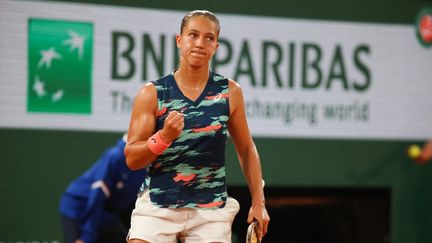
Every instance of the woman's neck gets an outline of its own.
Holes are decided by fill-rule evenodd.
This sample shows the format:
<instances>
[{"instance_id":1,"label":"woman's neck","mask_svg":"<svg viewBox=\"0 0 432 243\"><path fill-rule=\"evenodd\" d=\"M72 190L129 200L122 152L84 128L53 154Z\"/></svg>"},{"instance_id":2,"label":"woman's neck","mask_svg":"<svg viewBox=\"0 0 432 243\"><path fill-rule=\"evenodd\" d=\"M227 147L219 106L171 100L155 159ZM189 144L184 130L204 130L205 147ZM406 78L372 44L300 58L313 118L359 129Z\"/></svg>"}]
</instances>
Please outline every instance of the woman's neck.
<instances>
[{"instance_id":1,"label":"woman's neck","mask_svg":"<svg viewBox=\"0 0 432 243\"><path fill-rule=\"evenodd\" d=\"M188 67L184 67L180 66L180 68L174 72L174 76L177 81L178 82L185 86L191 87L202 86L202 84L206 83L208 79L209 75L209 70L208 66L196 69Z\"/></svg>"}]
</instances>

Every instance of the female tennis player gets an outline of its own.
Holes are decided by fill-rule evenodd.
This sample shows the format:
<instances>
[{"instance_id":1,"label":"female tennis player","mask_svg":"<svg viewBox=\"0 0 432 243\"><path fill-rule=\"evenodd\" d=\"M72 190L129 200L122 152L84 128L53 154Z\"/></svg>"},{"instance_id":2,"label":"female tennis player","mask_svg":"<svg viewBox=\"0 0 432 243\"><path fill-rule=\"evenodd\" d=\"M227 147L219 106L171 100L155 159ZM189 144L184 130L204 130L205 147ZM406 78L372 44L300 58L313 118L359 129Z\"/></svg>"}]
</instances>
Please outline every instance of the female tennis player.
<instances>
[{"instance_id":1,"label":"female tennis player","mask_svg":"<svg viewBox=\"0 0 432 243\"><path fill-rule=\"evenodd\" d=\"M225 176L225 144L228 131L234 143L240 163L248 184L252 200L248 218L249 224L255 218L258 222L258 235L261 239L266 233L270 218L265 207L265 197L263 192L261 167L258 153L249 131L246 118L242 90L236 82L211 71L208 64L218 48L218 40L220 29L219 21L213 13L203 10L196 10L186 14L181 22L180 33L176 35L176 42L180 52L180 64L172 73L157 80L144 85L135 99L130 121L128 141L125 150L128 166L132 169L139 169L148 166L148 175L142 187L131 217L131 226L128 237L128 243L159 242L175 242L179 239L183 242L231 242L231 227L233 220L239 209L238 202L227 195Z\"/></svg>"}]
</instances>

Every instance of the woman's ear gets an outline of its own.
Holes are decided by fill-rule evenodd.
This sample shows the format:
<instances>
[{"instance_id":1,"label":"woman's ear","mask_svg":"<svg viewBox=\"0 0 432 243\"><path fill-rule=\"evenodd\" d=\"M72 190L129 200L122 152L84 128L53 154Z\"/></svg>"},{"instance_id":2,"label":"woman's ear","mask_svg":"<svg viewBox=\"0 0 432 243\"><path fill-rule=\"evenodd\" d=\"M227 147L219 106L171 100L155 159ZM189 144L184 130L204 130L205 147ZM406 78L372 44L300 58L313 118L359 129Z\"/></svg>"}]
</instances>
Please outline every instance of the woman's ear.
<instances>
[{"instance_id":1,"label":"woman's ear","mask_svg":"<svg viewBox=\"0 0 432 243\"><path fill-rule=\"evenodd\" d=\"M181 34L176 34L176 44L178 48L181 48Z\"/></svg>"}]
</instances>

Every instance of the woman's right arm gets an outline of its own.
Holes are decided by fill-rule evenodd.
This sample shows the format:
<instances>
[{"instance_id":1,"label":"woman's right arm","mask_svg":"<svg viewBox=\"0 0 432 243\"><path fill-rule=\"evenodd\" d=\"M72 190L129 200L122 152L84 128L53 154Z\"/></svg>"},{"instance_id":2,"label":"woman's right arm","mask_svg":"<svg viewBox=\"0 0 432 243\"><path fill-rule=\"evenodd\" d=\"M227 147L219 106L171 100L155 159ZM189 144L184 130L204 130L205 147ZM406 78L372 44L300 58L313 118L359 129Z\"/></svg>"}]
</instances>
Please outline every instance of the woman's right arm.
<instances>
[{"instance_id":1,"label":"woman's right arm","mask_svg":"<svg viewBox=\"0 0 432 243\"><path fill-rule=\"evenodd\" d=\"M124 150L128 167L132 170L137 170L145 167L156 159L157 155L155 154L147 147L147 139L155 133L156 123L156 116L158 108L157 101L157 94L156 89L153 83L146 83L135 98L134 102L129 126L127 143Z\"/></svg>"},{"instance_id":2,"label":"woman's right arm","mask_svg":"<svg viewBox=\"0 0 432 243\"><path fill-rule=\"evenodd\" d=\"M155 160L158 155L151 150L148 146L147 140L158 131L156 131L156 115L158 111L157 91L153 83L148 83L139 92L134 101L128 133L128 139L125 149L126 163L131 170L136 170L144 168ZM170 144L182 133L184 126L184 120L183 115L177 111L170 111L165 119L163 127L160 131L159 136L163 144Z\"/></svg>"}]
</instances>

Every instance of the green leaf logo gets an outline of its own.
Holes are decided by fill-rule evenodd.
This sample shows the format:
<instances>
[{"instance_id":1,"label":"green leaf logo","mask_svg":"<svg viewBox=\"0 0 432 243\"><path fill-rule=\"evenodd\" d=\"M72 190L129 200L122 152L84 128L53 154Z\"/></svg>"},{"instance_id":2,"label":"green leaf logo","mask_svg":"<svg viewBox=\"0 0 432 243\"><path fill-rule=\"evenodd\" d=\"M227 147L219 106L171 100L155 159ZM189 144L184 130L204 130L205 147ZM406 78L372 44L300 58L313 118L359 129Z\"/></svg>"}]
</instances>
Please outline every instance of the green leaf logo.
<instances>
[{"instance_id":1,"label":"green leaf logo","mask_svg":"<svg viewBox=\"0 0 432 243\"><path fill-rule=\"evenodd\" d=\"M93 27L92 23L39 19L29 19L28 26L28 74L27 97L27 112L56 113L66 113L87 114L91 113L92 48L93 44Z\"/></svg>"}]
</instances>

